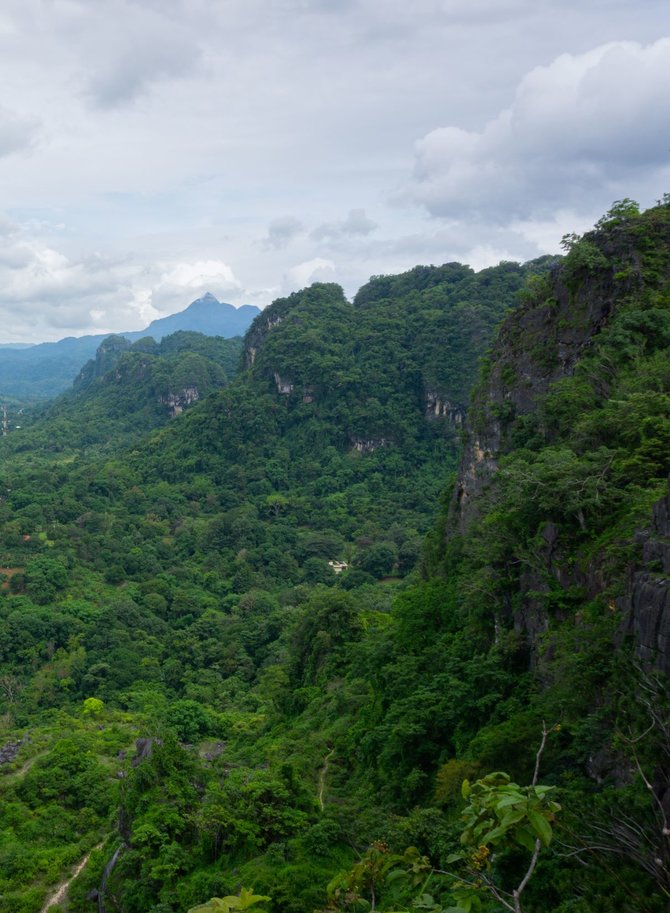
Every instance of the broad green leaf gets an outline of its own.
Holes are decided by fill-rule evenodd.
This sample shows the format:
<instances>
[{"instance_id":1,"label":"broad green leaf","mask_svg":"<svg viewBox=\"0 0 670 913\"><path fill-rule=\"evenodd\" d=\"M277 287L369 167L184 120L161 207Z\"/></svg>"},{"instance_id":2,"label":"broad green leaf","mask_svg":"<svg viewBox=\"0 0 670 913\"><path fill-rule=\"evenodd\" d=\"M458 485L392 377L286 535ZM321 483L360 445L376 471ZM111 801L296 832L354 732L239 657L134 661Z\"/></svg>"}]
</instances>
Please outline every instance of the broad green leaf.
<instances>
[{"instance_id":1,"label":"broad green leaf","mask_svg":"<svg viewBox=\"0 0 670 913\"><path fill-rule=\"evenodd\" d=\"M526 815L525 809L516 809L512 808L501 818L500 826L506 829L522 820Z\"/></svg>"},{"instance_id":2,"label":"broad green leaf","mask_svg":"<svg viewBox=\"0 0 670 913\"><path fill-rule=\"evenodd\" d=\"M545 847L548 846L552 838L552 830L550 825L546 818L540 813L532 809L528 810L528 819L532 828Z\"/></svg>"},{"instance_id":3,"label":"broad green leaf","mask_svg":"<svg viewBox=\"0 0 670 913\"><path fill-rule=\"evenodd\" d=\"M534 852L535 846L535 835L527 828L523 827L518 829L515 833L515 838L518 843L530 852Z\"/></svg>"},{"instance_id":4,"label":"broad green leaf","mask_svg":"<svg viewBox=\"0 0 670 913\"><path fill-rule=\"evenodd\" d=\"M227 913L229 908L222 898L212 898L206 903L189 909L187 913L220 913Z\"/></svg>"},{"instance_id":5,"label":"broad green leaf","mask_svg":"<svg viewBox=\"0 0 670 913\"><path fill-rule=\"evenodd\" d=\"M506 834L506 829L502 827L495 827L481 838L481 843L485 845L492 843L494 843Z\"/></svg>"},{"instance_id":6,"label":"broad green leaf","mask_svg":"<svg viewBox=\"0 0 670 913\"><path fill-rule=\"evenodd\" d=\"M502 799L497 803L497 807L500 808L509 807L510 805L514 805L518 804L522 802L525 803L526 799L522 796L515 792L514 794L507 796Z\"/></svg>"},{"instance_id":7,"label":"broad green leaf","mask_svg":"<svg viewBox=\"0 0 670 913\"><path fill-rule=\"evenodd\" d=\"M386 877L386 882L391 883L401 879L407 879L409 876L408 872L401 869L395 869L390 871Z\"/></svg>"}]
</instances>

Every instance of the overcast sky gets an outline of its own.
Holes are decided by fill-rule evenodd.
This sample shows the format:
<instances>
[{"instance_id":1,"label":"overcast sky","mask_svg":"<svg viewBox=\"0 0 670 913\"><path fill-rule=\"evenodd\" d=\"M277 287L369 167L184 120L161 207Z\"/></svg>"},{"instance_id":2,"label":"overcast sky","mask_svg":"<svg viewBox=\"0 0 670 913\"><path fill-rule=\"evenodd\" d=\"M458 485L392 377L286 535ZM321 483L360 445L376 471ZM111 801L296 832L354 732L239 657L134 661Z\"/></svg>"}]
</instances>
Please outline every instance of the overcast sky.
<instances>
[{"instance_id":1,"label":"overcast sky","mask_svg":"<svg viewBox=\"0 0 670 913\"><path fill-rule=\"evenodd\" d=\"M140 329L156 317L180 310L206 290L233 304L260 304L317 280L337 281L352 295L368 276L457 259L479 268L506 259L524 260L556 250L564 232L586 230L617 198L632 197L646 207L670 189L670 4L663 0L151 0L3 0L0 9L0 341L40 341L93 332Z\"/></svg>"}]
</instances>

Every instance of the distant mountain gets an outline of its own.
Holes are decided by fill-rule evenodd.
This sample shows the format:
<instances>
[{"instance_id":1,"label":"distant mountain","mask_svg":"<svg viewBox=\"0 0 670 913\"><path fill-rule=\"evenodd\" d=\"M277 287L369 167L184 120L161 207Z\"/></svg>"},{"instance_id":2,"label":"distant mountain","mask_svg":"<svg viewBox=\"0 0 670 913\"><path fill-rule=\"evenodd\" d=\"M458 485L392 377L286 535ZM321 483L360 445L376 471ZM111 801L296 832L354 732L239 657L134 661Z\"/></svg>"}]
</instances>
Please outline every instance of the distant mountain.
<instances>
[{"instance_id":1,"label":"distant mountain","mask_svg":"<svg viewBox=\"0 0 670 913\"><path fill-rule=\"evenodd\" d=\"M260 313L260 309L251 305L244 305L239 308L218 301L210 292L192 302L184 311L162 318L156 319L143 331L120 334L133 341L149 335L159 342L163 337L182 330L202 333L209 336L220 336L226 338L244 335L254 318Z\"/></svg>"},{"instance_id":2,"label":"distant mountain","mask_svg":"<svg viewBox=\"0 0 670 913\"><path fill-rule=\"evenodd\" d=\"M25 398L51 398L67 390L88 360L95 357L98 346L111 334L99 334L80 337L67 337L56 342L43 343L21 348L0 346L0 397ZM155 320L145 330L119 333L132 342L151 336L157 341L178 331L198 332L208 336L230 338L243 335L260 311L257 307L248 305L236 308L232 305L220 302L208 292L179 313Z\"/></svg>"}]
</instances>

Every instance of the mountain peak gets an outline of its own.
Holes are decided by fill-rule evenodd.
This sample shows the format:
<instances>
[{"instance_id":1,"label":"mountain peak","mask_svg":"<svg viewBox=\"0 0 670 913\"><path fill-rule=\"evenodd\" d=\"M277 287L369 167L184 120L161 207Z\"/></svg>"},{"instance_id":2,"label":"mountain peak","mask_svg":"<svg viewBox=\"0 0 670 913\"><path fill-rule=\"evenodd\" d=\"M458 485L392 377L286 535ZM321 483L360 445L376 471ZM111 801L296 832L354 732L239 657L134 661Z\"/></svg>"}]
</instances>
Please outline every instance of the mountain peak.
<instances>
[{"instance_id":1,"label":"mountain peak","mask_svg":"<svg viewBox=\"0 0 670 913\"><path fill-rule=\"evenodd\" d=\"M147 328L139 333L125 334L129 340L143 336L153 336L158 342L164 336L181 330L185 330L226 337L244 334L252 321L260 312L256 306L244 306L238 309L234 305L220 301L209 290L192 302L186 309L178 313L154 320Z\"/></svg>"},{"instance_id":2,"label":"mountain peak","mask_svg":"<svg viewBox=\"0 0 670 913\"><path fill-rule=\"evenodd\" d=\"M210 292L208 290L204 295L197 299L193 301L189 307L203 303L212 304L218 304L222 303Z\"/></svg>"}]
</instances>

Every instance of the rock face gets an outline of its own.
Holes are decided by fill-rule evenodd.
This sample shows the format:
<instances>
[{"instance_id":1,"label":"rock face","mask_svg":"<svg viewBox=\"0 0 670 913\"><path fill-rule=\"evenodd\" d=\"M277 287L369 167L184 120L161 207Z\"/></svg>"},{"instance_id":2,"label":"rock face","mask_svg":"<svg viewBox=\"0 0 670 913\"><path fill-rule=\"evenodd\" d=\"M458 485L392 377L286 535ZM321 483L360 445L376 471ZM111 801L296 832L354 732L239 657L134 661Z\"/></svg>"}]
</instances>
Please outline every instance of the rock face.
<instances>
[{"instance_id":1,"label":"rock face","mask_svg":"<svg viewBox=\"0 0 670 913\"><path fill-rule=\"evenodd\" d=\"M274 380L277 390L280 395L290 395L294 389L294 384L290 379L284 378L276 371L273 374Z\"/></svg>"},{"instance_id":2,"label":"rock face","mask_svg":"<svg viewBox=\"0 0 670 913\"><path fill-rule=\"evenodd\" d=\"M428 390L425 395L425 413L427 418L447 418L452 425L461 426L465 422L466 416L466 405L459 403L452 403L437 392Z\"/></svg>"},{"instance_id":3,"label":"rock face","mask_svg":"<svg viewBox=\"0 0 670 913\"><path fill-rule=\"evenodd\" d=\"M362 454L372 453L373 452L380 447L387 446L389 442L385 437L365 439L357 437L352 437L352 446L354 450Z\"/></svg>"},{"instance_id":4,"label":"rock face","mask_svg":"<svg viewBox=\"0 0 670 913\"><path fill-rule=\"evenodd\" d=\"M482 380L468 411L462 460L446 524L446 538L467 535L479 517L485 513L492 482L498 471L500 458L515 450L518 431L530 422L547 448L562 441L543 425L539 402L556 382L573 375L581 358L614 316L643 289L646 281L637 247L638 238L623 227L590 236L600 260L572 274L557 264L539 290L507 318L494 345ZM496 624L511 624L525 639L534 663L544 651L543 636L550 626L549 598L552 591L562 594L551 614L559 623L578 611L574 621L579 624L579 607L607 591L614 582L603 555L591 553L578 560L553 523L549 523L536 537L532 559L516 561L514 591L509 591ZM632 637L639 659L670 674L670 495L656 504L650 526L635 536L642 555L640 563L630 567L624 596L608 598L609 609L620 614L622 632ZM605 368L596 378L588 377L596 396L608 400L611 380ZM670 247L667 227L662 226L653 241L661 251ZM436 397L428 397L426 407L438 415L446 408ZM624 588L625 582L619 569L615 586ZM570 593L576 593L574 605L570 610Z\"/></svg>"},{"instance_id":5,"label":"rock face","mask_svg":"<svg viewBox=\"0 0 670 913\"><path fill-rule=\"evenodd\" d=\"M160 746L164 743L161 739L150 737L146 738L138 738L135 743L135 754L131 761L132 767L137 767L145 761L151 758L154 750L154 746Z\"/></svg>"},{"instance_id":6,"label":"rock face","mask_svg":"<svg viewBox=\"0 0 670 913\"><path fill-rule=\"evenodd\" d=\"M0 766L11 763L16 759L21 747L26 739L10 742L0 747Z\"/></svg>"},{"instance_id":7,"label":"rock face","mask_svg":"<svg viewBox=\"0 0 670 913\"><path fill-rule=\"evenodd\" d=\"M111 335L102 341L96 352L95 357L86 363L74 382L74 388L80 390L86 388L95 380L102 377L116 367L122 355L131 348L131 343L121 335Z\"/></svg>"},{"instance_id":8,"label":"rock face","mask_svg":"<svg viewBox=\"0 0 670 913\"><path fill-rule=\"evenodd\" d=\"M199 392L197 386L188 386L178 391L170 392L166 395L160 398L160 402L167 406L170 412L171 417L175 417L183 412L185 408L198 401L199 397Z\"/></svg>"},{"instance_id":9,"label":"rock face","mask_svg":"<svg viewBox=\"0 0 670 913\"><path fill-rule=\"evenodd\" d=\"M638 534L637 538L642 547L642 564L632 572L625 595L617 602L624 615L623 631L634 638L637 654L642 661L663 671L670 676L670 492L654 506L652 526Z\"/></svg>"},{"instance_id":10,"label":"rock face","mask_svg":"<svg viewBox=\"0 0 670 913\"><path fill-rule=\"evenodd\" d=\"M285 316L283 312L284 299L274 303L259 314L254 320L245 337L244 361L246 369L253 367L257 356L271 330L282 322Z\"/></svg>"},{"instance_id":11,"label":"rock face","mask_svg":"<svg viewBox=\"0 0 670 913\"><path fill-rule=\"evenodd\" d=\"M628 291L627 287L613 282L609 271L603 271L582 283L575 295L562 281L558 267L554 267L550 277L551 293L543 303L531 302L515 310L503 325L491 355L489 373L477 391L469 412L463 456L452 511L452 518L459 530L464 533L477 512L477 499L497 469L499 456L509 449L509 430L516 419L533 411L538 401L556 380L572 374L581 354L608 320L617 299Z\"/></svg>"}]
</instances>

